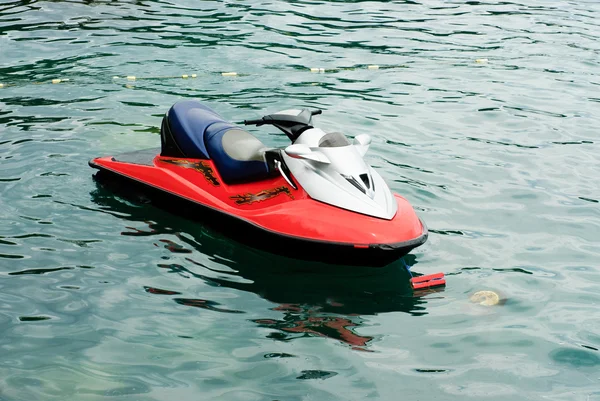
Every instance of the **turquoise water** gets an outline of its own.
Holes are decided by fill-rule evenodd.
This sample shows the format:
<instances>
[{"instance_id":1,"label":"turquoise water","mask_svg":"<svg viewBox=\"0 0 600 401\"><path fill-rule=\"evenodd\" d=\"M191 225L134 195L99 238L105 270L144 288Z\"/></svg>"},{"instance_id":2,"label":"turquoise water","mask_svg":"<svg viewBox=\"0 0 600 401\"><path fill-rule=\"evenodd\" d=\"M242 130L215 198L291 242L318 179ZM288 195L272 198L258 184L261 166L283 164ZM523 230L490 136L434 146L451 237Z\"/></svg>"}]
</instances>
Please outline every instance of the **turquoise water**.
<instances>
[{"instance_id":1,"label":"turquoise water","mask_svg":"<svg viewBox=\"0 0 600 401\"><path fill-rule=\"evenodd\" d=\"M405 400L600 400L600 145L600 6L599 2L533 1L502 2L414 1L309 1L16 1L0 1L0 139L0 367L0 400ZM380 270L339 268L289 260L238 245L208 228L112 192L94 182L89 158L159 145L159 122L170 105L184 97L201 100L235 122L291 107L322 108L316 120L325 130L341 130L349 135L368 132L374 139L366 159L413 205L431 230L429 241L404 259L418 273L446 272L449 285L442 291L413 294L400 261ZM503 299L498 306L483 306L468 299L479 290L496 291ZM252 131L268 145L283 146L287 140L273 128L257 128Z\"/></svg>"}]
</instances>

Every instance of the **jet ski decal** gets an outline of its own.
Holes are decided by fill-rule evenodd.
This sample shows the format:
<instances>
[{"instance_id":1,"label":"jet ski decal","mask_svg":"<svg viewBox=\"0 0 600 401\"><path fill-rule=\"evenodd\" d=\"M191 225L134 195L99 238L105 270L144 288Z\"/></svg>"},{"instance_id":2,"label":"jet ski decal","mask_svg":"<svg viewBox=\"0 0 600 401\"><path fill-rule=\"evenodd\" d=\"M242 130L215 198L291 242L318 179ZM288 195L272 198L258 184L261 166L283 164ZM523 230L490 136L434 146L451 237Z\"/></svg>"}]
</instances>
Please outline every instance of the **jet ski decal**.
<instances>
[{"instance_id":1,"label":"jet ski decal","mask_svg":"<svg viewBox=\"0 0 600 401\"><path fill-rule=\"evenodd\" d=\"M294 200L294 197L291 193L290 188L284 186L275 188L267 189L260 191L255 194L249 193L240 194L229 197L235 201L235 203L239 205L251 204L255 202L259 202L267 200L276 196L282 193L284 193Z\"/></svg>"},{"instance_id":2,"label":"jet ski decal","mask_svg":"<svg viewBox=\"0 0 600 401\"><path fill-rule=\"evenodd\" d=\"M214 186L221 186L214 174L213 168L208 164L204 162L192 162L187 160L181 159L163 159L160 161L167 163L173 164L182 167L186 168L190 168L199 172L202 173L209 183L210 183Z\"/></svg>"}]
</instances>

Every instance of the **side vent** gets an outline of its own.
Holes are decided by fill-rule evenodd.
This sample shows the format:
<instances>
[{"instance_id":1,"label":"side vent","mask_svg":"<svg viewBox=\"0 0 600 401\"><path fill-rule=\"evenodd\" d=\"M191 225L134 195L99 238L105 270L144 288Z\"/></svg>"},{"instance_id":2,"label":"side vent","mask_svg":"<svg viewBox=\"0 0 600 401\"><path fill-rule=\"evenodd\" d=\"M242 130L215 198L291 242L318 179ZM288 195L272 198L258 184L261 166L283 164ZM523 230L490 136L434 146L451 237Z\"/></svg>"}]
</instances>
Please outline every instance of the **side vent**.
<instances>
[{"instance_id":1,"label":"side vent","mask_svg":"<svg viewBox=\"0 0 600 401\"><path fill-rule=\"evenodd\" d=\"M365 189L354 177L350 176L343 175L344 178L351 184L362 192L366 194L366 190Z\"/></svg>"},{"instance_id":2,"label":"side vent","mask_svg":"<svg viewBox=\"0 0 600 401\"><path fill-rule=\"evenodd\" d=\"M373 189L371 186L371 182L372 182L370 177L369 174L365 173L359 176L365 185L367 189Z\"/></svg>"}]
</instances>

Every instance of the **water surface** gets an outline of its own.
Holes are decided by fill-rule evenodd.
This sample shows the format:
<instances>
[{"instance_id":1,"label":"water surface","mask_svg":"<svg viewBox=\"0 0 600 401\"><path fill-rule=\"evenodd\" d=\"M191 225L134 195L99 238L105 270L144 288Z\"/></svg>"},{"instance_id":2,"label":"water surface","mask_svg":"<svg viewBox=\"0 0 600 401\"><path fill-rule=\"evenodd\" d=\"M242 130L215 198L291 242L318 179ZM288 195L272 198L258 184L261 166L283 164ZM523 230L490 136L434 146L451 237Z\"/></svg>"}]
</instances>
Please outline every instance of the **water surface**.
<instances>
[{"instance_id":1,"label":"water surface","mask_svg":"<svg viewBox=\"0 0 600 401\"><path fill-rule=\"evenodd\" d=\"M600 400L600 203L598 127L600 123L600 7L597 2L319 1L9 1L0 3L0 134L0 372L0 400L365 400ZM290 260L244 247L204 226L157 209L141 200L120 195L96 182L86 162L93 157L158 146L160 118L173 103L184 98L201 100L234 122L293 107L321 108L325 112L315 120L323 129L374 137L367 157L394 189L408 199L431 230L429 241L403 260L379 270L340 268ZM446 272L449 285L442 291L413 294L403 262L422 274ZM469 302L471 293L490 289L502 295L502 305L486 307ZM269 146L284 146L287 139L273 128L251 130Z\"/></svg>"}]
</instances>

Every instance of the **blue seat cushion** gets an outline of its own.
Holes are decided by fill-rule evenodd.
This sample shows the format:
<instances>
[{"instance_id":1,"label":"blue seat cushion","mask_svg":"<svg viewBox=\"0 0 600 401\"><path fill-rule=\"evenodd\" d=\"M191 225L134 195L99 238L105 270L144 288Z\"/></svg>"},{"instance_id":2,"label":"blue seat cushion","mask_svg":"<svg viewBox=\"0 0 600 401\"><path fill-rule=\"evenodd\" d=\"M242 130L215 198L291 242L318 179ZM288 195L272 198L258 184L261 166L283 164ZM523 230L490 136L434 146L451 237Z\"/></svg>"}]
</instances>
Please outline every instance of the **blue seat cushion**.
<instances>
[{"instance_id":1,"label":"blue seat cushion","mask_svg":"<svg viewBox=\"0 0 600 401\"><path fill-rule=\"evenodd\" d=\"M211 108L193 100L184 100L176 103L172 106L167 115L171 132L178 146L187 158L212 159L222 179L229 183L262 179L269 176L269 169L263 155L266 148L258 138L225 120Z\"/></svg>"},{"instance_id":2,"label":"blue seat cushion","mask_svg":"<svg viewBox=\"0 0 600 401\"><path fill-rule=\"evenodd\" d=\"M263 143L251 134L233 125L226 123L216 123L208 127L205 138L206 145L210 156L214 162L219 173L224 181L229 183L249 181L263 179L269 176L269 169L264 157L264 152L266 148Z\"/></svg>"},{"instance_id":3,"label":"blue seat cushion","mask_svg":"<svg viewBox=\"0 0 600 401\"><path fill-rule=\"evenodd\" d=\"M167 114L168 119L171 132L175 141L186 157L190 158L205 159L210 159L209 155L205 145L204 136L207 127L216 122L225 122L222 117L213 110L197 101L186 100L175 103L170 109Z\"/></svg>"}]
</instances>

